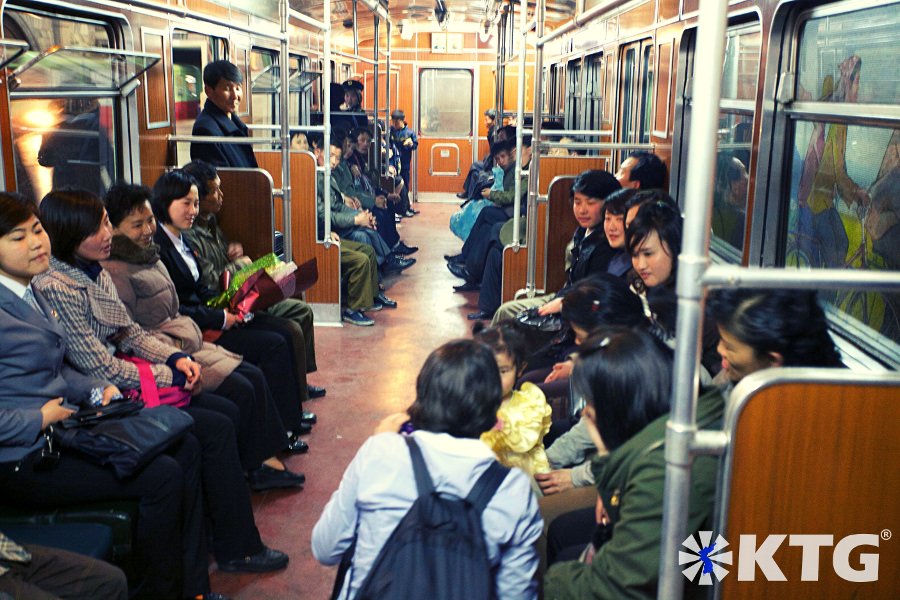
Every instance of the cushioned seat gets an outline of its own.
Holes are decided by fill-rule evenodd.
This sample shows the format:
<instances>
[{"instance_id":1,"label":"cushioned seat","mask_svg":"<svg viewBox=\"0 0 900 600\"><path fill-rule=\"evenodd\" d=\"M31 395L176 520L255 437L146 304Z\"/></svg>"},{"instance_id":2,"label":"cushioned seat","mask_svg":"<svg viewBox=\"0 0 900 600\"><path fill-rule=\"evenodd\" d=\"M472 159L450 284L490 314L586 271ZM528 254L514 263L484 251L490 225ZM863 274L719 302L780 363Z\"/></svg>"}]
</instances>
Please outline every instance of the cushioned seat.
<instances>
[{"instance_id":1,"label":"cushioned seat","mask_svg":"<svg viewBox=\"0 0 900 600\"><path fill-rule=\"evenodd\" d=\"M23 544L32 544L61 549L103 560L111 560L113 544L112 530L104 525L88 523L62 523L47 525L17 524L2 524L3 533L18 543Z\"/></svg>"}]
</instances>

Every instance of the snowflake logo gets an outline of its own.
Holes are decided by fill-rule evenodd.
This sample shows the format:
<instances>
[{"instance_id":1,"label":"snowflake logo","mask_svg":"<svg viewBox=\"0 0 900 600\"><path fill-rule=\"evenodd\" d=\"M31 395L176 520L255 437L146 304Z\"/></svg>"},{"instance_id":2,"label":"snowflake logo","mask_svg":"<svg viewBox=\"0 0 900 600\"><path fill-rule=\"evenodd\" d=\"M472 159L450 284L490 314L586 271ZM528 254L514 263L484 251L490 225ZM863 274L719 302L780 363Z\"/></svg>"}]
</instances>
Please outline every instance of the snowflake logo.
<instances>
[{"instance_id":1,"label":"snowflake logo","mask_svg":"<svg viewBox=\"0 0 900 600\"><path fill-rule=\"evenodd\" d=\"M699 571L699 585L712 585L712 574L719 582L730 572L718 563L732 565L732 551L720 553L730 543L720 535L717 536L715 542L711 543L713 532L709 531L698 531L699 541L692 535L684 540L683 545L691 552L679 551L679 565L689 564L682 572L689 580L694 581Z\"/></svg>"}]
</instances>

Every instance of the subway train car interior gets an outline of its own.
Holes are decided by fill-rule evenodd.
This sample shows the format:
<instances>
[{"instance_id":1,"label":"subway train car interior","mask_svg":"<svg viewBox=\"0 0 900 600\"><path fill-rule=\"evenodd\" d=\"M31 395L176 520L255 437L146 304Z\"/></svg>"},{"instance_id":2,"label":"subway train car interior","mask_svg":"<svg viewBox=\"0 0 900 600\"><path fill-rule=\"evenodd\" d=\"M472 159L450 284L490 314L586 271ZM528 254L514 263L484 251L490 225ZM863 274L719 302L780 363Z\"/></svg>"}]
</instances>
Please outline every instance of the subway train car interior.
<instances>
[{"instance_id":1,"label":"subway train car interior","mask_svg":"<svg viewBox=\"0 0 900 600\"><path fill-rule=\"evenodd\" d=\"M900 353L900 0L0 0L0 598L295 599L344 598L660 598L898 598L900 559Z\"/></svg>"}]
</instances>

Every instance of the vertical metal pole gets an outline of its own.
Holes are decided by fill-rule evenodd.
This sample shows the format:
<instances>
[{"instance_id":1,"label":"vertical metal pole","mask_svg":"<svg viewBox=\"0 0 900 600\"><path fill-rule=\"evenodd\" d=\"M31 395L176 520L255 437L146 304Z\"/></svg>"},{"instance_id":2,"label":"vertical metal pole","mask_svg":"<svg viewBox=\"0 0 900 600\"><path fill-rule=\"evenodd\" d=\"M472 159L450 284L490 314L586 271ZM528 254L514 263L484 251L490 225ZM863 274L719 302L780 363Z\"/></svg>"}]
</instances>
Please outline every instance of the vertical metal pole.
<instances>
[{"instance_id":1,"label":"vertical metal pole","mask_svg":"<svg viewBox=\"0 0 900 600\"><path fill-rule=\"evenodd\" d=\"M385 115L384 123L385 127L383 133L386 138L384 141L389 152L391 147L389 133L390 127L390 123L389 119L391 110L391 88L390 84L391 66L391 47L392 23L389 19L387 22L387 36L386 45L387 49L386 58L386 92Z\"/></svg>"},{"instance_id":2,"label":"vertical metal pole","mask_svg":"<svg viewBox=\"0 0 900 600\"><path fill-rule=\"evenodd\" d=\"M373 68L374 77L373 88L374 133L373 131L374 147L370 152L374 151L376 173L381 173L381 141L378 132L379 82L379 49L380 45L379 34L379 26L380 20L376 13L373 17L374 32L373 43L373 58L375 62ZM380 182L373 182L378 186L380 187Z\"/></svg>"},{"instance_id":3,"label":"vertical metal pole","mask_svg":"<svg viewBox=\"0 0 900 600\"><path fill-rule=\"evenodd\" d=\"M287 262L292 261L292 225L291 202L290 165L290 154L291 142L290 127L289 52L289 0L281 0L280 4L281 28L280 63L279 71L280 77L280 97L281 153L282 163L281 167L282 185L283 226L284 234L284 255Z\"/></svg>"},{"instance_id":4,"label":"vertical metal pole","mask_svg":"<svg viewBox=\"0 0 900 600\"><path fill-rule=\"evenodd\" d=\"M358 17L358 0L352 0L352 24L353 46L353 52L355 56L359 56L358 35L358 25L357 21Z\"/></svg>"},{"instance_id":5,"label":"vertical metal pole","mask_svg":"<svg viewBox=\"0 0 900 600\"><path fill-rule=\"evenodd\" d=\"M525 82L526 54L527 21L526 17L527 13L528 0L520 0L520 23L518 75L516 121L516 162L514 168L514 175L513 234L514 238L512 244L515 249L520 248L519 231L521 216L521 173L523 166L521 161L523 140Z\"/></svg>"},{"instance_id":6,"label":"vertical metal pole","mask_svg":"<svg viewBox=\"0 0 900 600\"><path fill-rule=\"evenodd\" d=\"M532 155L528 185L527 232L526 240L527 248L526 296L533 297L536 289L537 199L539 192L539 173L541 148L540 141L542 118L543 60L543 45L536 42L533 82L533 118ZM543 37L546 0L537 0L536 7L536 39Z\"/></svg>"},{"instance_id":7,"label":"vertical metal pole","mask_svg":"<svg viewBox=\"0 0 900 600\"><path fill-rule=\"evenodd\" d=\"M696 406L697 372L702 322L702 292L701 277L708 264L709 233L717 147L717 133L728 3L720 0L701 0L694 71L693 102L687 177L683 247L679 257L677 281L678 307L672 405L666 433L666 468L660 577L658 599L678 600L682 598L684 581L678 563L678 550L687 534L686 523L689 506L692 457L690 447L696 432Z\"/></svg>"},{"instance_id":8,"label":"vertical metal pole","mask_svg":"<svg viewBox=\"0 0 900 600\"><path fill-rule=\"evenodd\" d=\"M323 146L322 151L324 158L323 196L324 200L324 240L326 249L331 245L331 201L330 182L331 178L330 155L331 127L330 121L331 113L331 33L332 29L331 18L331 2L323 2L324 11L323 19L325 25L324 36L323 102Z\"/></svg>"},{"instance_id":9,"label":"vertical metal pole","mask_svg":"<svg viewBox=\"0 0 900 600\"><path fill-rule=\"evenodd\" d=\"M501 126L503 125L505 74L506 42L506 31L508 10L505 6L498 23L498 42L499 48L496 75L496 105Z\"/></svg>"}]
</instances>

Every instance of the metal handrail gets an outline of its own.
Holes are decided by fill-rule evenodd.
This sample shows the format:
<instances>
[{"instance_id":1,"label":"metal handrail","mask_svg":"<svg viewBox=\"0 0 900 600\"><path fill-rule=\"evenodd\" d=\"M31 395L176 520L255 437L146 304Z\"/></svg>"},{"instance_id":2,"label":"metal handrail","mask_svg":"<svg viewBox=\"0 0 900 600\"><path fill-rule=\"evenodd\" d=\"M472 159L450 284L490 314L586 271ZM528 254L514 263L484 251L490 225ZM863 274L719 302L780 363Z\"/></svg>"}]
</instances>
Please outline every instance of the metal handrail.
<instances>
[{"instance_id":1,"label":"metal handrail","mask_svg":"<svg viewBox=\"0 0 900 600\"><path fill-rule=\"evenodd\" d=\"M243 137L238 138L232 137L208 136L197 136L185 134L168 134L165 139L170 142L188 142L207 143L224 144L241 145L282 144L282 138L278 137L261 138Z\"/></svg>"}]
</instances>

